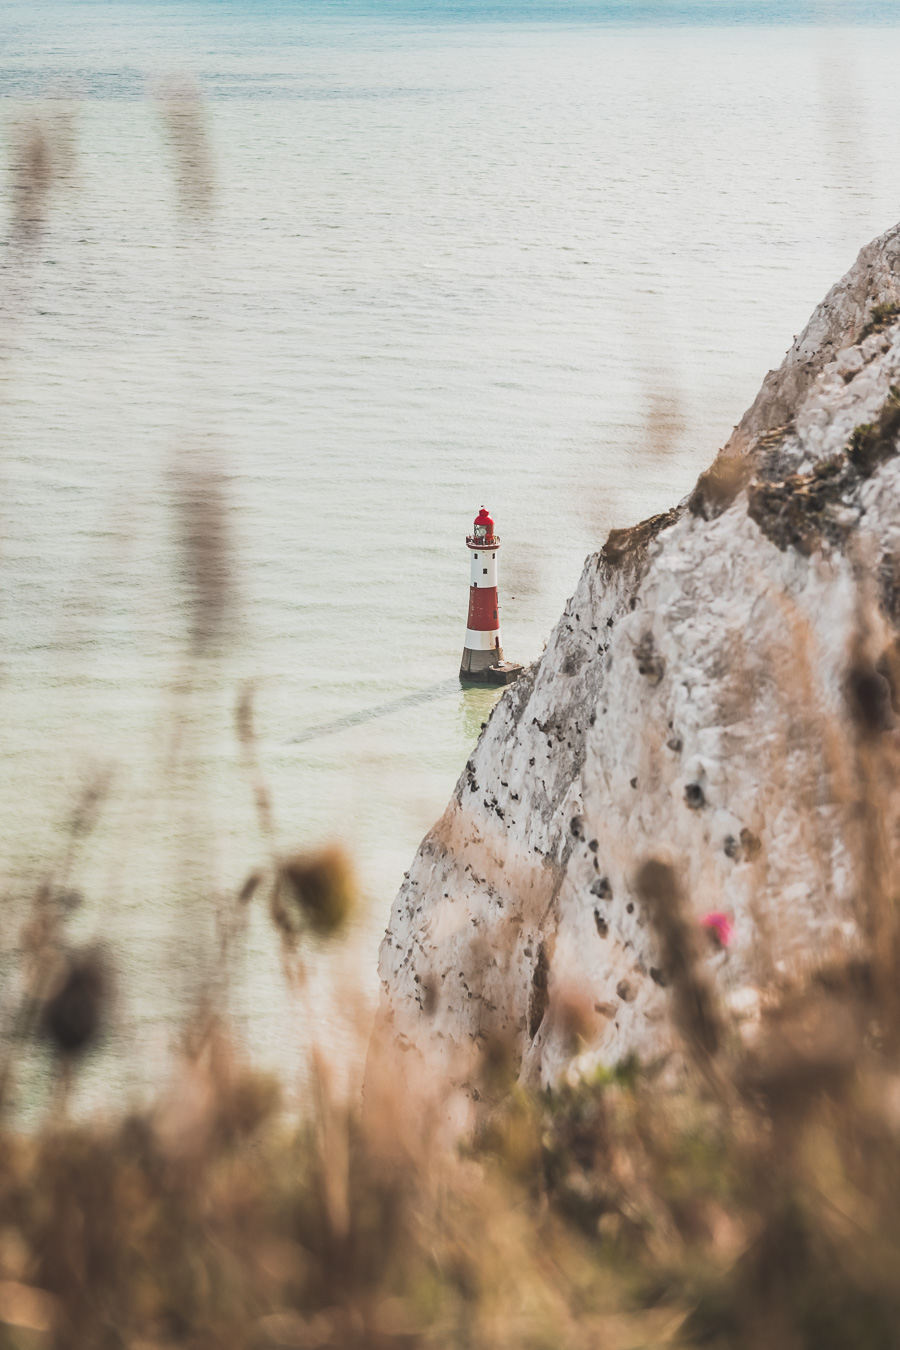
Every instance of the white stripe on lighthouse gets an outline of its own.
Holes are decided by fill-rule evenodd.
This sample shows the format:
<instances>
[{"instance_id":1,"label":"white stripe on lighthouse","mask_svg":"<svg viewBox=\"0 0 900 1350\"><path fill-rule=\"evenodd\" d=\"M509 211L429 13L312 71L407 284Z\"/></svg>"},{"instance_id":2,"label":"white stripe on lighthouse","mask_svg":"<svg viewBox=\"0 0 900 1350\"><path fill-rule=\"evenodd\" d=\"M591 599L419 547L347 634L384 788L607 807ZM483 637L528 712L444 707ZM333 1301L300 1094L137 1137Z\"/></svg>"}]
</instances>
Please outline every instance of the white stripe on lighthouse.
<instances>
[{"instance_id":1,"label":"white stripe on lighthouse","mask_svg":"<svg viewBox=\"0 0 900 1350\"><path fill-rule=\"evenodd\" d=\"M470 585L483 589L496 588L498 583L497 549L491 550L471 549L471 564Z\"/></svg>"},{"instance_id":2,"label":"white stripe on lighthouse","mask_svg":"<svg viewBox=\"0 0 900 1350\"><path fill-rule=\"evenodd\" d=\"M499 628L483 631L473 630L466 628L465 648L471 650L490 650L495 648L500 637L500 632Z\"/></svg>"}]
</instances>

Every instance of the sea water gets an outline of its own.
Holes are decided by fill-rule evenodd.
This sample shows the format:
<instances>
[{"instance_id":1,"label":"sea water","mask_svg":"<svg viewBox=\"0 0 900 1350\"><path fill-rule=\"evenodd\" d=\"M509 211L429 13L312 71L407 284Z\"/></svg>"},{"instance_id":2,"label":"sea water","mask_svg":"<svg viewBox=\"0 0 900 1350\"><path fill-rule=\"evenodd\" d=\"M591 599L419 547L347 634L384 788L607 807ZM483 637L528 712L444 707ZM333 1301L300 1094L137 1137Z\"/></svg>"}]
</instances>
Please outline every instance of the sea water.
<instances>
[{"instance_id":1,"label":"sea water","mask_svg":"<svg viewBox=\"0 0 900 1350\"><path fill-rule=\"evenodd\" d=\"M900 216L900 35L878 3L842 10L858 27L814 26L834 15L818 6L342 4L35 2L6 1L0 23L6 211L12 211L16 130L36 115L72 117L72 151L36 242L2 248L0 362L0 780L6 953L35 886L49 874L83 900L71 919L73 941L103 940L117 970L114 1031L83 1079L85 1101L130 1098L162 1075L173 1038L220 965L219 949L196 917L213 894L227 909L247 874L280 853L337 839L353 855L365 901L348 947L309 956L302 996L291 991L260 890L225 999L253 1058L292 1077L314 1039L339 1056L372 1005L377 941L417 843L442 811L497 694L456 687L469 583L465 536L483 502L500 531L502 628L508 658L535 660L581 571L608 532L677 503L711 459L817 302L866 241ZM225 652L198 662L187 654L188 608L174 504L180 473L211 464L222 481L231 554L232 636ZM173 78L199 93L216 175L213 208L203 216L179 211L160 95ZM68 822L86 782L106 788L97 827L68 861ZM256 749L241 756L234 704L252 687ZM22 1081L25 1105L40 1108L47 1066L38 1058ZM261 781L273 799L274 835L262 832L252 802Z\"/></svg>"}]
</instances>

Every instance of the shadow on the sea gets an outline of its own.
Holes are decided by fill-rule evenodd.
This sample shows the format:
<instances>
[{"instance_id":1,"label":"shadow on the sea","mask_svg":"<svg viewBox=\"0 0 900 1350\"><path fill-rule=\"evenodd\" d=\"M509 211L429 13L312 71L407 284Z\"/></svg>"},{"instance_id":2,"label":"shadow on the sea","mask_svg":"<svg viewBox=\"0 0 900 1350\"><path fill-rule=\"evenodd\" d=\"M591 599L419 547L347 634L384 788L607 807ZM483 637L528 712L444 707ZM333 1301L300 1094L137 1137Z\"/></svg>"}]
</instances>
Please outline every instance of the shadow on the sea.
<instances>
[{"instance_id":1,"label":"shadow on the sea","mask_svg":"<svg viewBox=\"0 0 900 1350\"><path fill-rule=\"evenodd\" d=\"M460 686L457 677L436 684L378 705L348 714L331 722L306 729L288 740L286 745L296 745L337 733L343 730L432 700L449 694Z\"/></svg>"},{"instance_id":2,"label":"shadow on the sea","mask_svg":"<svg viewBox=\"0 0 900 1350\"><path fill-rule=\"evenodd\" d=\"M287 741L285 745L297 745L338 733L346 729L446 696L457 690L460 694L459 711L461 729L468 739L477 739L503 689L497 687L461 686L457 676L439 683L372 707L359 710L332 721L303 730Z\"/></svg>"}]
</instances>

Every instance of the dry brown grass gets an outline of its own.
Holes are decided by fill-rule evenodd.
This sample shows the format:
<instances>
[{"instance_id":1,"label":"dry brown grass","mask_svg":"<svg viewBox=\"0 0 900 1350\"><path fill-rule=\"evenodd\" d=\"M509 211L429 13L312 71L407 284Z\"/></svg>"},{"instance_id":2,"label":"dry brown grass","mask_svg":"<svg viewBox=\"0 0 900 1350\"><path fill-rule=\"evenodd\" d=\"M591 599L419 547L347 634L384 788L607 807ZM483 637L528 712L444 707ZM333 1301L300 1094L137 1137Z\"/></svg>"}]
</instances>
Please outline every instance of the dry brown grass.
<instances>
[{"instance_id":1,"label":"dry brown grass","mask_svg":"<svg viewBox=\"0 0 900 1350\"><path fill-rule=\"evenodd\" d=\"M635 883L657 933L683 1050L679 1069L628 1062L546 1095L519 1086L516 1044L489 1045L475 1066L487 1105L473 1137L448 1141L449 1088L439 1078L381 1075L364 1109L336 1101L319 1059L302 1121L281 1112L278 1086L241 1063L219 1018L207 1008L188 1036L177 1080L148 1111L109 1123L69 1123L62 1092L43 1130L24 1138L7 1122L0 1147L0 1345L255 1347L634 1347L669 1344L733 1347L891 1347L900 1325L900 1225L894 1200L900 1175L900 1012L893 975L898 936L898 879L892 844L898 819L892 653L878 655L863 630L848 664L846 728L857 753L848 784L859 796L858 878L870 918L868 951L824 959L768 992L759 1028L750 1039L717 1002L680 881L670 864L650 858L636 867ZM101 1030L111 984L101 955L68 949L59 889L49 884L36 896L24 946L32 970L21 1034L50 1037L65 1084ZM343 857L285 858L274 852L272 868L253 876L232 903L240 910L268 891L272 918L291 957L310 935L339 942L353 877ZM89 785L71 826L81 834L96 812L97 787ZM252 709L245 699L238 720L252 758ZM267 794L259 782L262 825L271 826Z\"/></svg>"}]
</instances>

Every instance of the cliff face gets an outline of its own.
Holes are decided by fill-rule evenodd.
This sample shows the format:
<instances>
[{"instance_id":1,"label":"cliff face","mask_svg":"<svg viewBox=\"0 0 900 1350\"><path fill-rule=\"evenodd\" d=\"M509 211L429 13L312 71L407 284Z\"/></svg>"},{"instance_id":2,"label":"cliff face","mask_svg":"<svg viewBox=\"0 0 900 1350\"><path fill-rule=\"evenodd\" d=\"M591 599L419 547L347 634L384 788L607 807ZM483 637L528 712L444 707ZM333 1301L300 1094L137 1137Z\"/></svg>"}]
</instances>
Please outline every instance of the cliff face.
<instances>
[{"instance_id":1,"label":"cliff face","mask_svg":"<svg viewBox=\"0 0 900 1350\"><path fill-rule=\"evenodd\" d=\"M893 643L900 614L900 395L900 226L864 248L854 268L832 289L686 503L629 531L614 531L599 554L591 556L542 657L497 705L441 819L423 842L396 902L381 950L382 1026L410 1066L420 1055L450 1076L464 1077L468 1052L498 1035L515 1042L524 1079L552 1082L570 1063L573 998L589 1059L612 1063L630 1051L652 1053L668 1038L666 975L633 885L636 866L651 853L676 862L697 913L716 908L734 917L735 935L727 957L709 963L725 997L738 1002L782 964L853 941L860 921L853 868L853 742L847 722L848 672L862 650L871 665Z\"/></svg>"}]
</instances>

